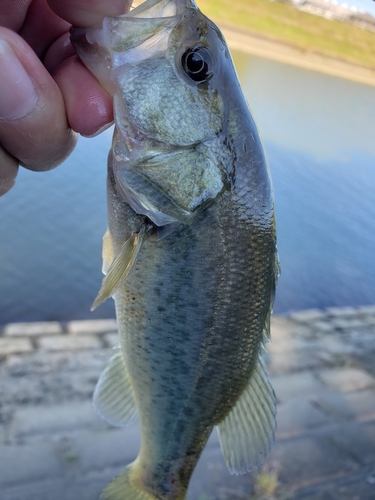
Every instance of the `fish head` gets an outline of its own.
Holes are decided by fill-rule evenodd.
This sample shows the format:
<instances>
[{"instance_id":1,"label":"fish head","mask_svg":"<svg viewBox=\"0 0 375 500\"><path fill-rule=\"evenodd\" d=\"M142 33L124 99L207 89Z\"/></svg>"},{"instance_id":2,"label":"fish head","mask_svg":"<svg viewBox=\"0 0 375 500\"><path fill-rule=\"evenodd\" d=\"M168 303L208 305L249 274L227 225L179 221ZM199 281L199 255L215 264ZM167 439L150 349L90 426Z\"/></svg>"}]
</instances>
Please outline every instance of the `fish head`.
<instances>
[{"instance_id":1,"label":"fish head","mask_svg":"<svg viewBox=\"0 0 375 500\"><path fill-rule=\"evenodd\" d=\"M104 18L102 28L72 28L72 41L81 59L103 86L120 102L114 103L120 113L125 105L128 117L139 130L149 137L169 144L186 145L202 141L218 133L222 129L223 99L220 89L222 57L228 49L217 27L200 12L193 0L149 0L126 15Z\"/></svg>"},{"instance_id":2,"label":"fish head","mask_svg":"<svg viewBox=\"0 0 375 500\"><path fill-rule=\"evenodd\" d=\"M124 16L104 18L102 28L73 29L72 40L82 61L114 97L114 108L117 131L113 145L113 168L119 191L136 212L147 215L158 225L187 220L208 206L228 185L234 155L228 139L239 134L240 124L231 118L234 114L241 115L244 101L226 42L217 26L201 13L193 0L148 0ZM152 186L153 191L144 187L144 180ZM167 217L159 217L157 213L167 213ZM134 176L140 174L142 182ZM237 98L241 94L240 105Z\"/></svg>"}]
</instances>

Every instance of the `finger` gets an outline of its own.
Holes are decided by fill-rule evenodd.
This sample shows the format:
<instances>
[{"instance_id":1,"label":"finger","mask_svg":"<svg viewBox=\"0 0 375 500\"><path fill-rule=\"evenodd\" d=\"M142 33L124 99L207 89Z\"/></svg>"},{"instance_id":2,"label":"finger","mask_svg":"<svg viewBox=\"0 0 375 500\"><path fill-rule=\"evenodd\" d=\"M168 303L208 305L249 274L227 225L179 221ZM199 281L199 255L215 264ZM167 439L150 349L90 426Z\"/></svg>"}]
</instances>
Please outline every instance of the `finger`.
<instances>
[{"instance_id":1,"label":"finger","mask_svg":"<svg viewBox=\"0 0 375 500\"><path fill-rule=\"evenodd\" d=\"M90 136L94 135L108 126L113 120L113 103L112 98L99 84L95 77L90 73L76 56L74 56L64 61L55 74L54 77L59 86L64 98L67 113L70 126L76 131L86 136Z\"/></svg>"},{"instance_id":2,"label":"finger","mask_svg":"<svg viewBox=\"0 0 375 500\"><path fill-rule=\"evenodd\" d=\"M46 70L33 51L19 36L5 28L0 28L0 143L10 154L19 159L21 164L33 170L47 170L59 164L71 151L75 145L76 139L69 126L66 118L64 102L60 91L56 83Z\"/></svg>"},{"instance_id":3,"label":"finger","mask_svg":"<svg viewBox=\"0 0 375 500\"><path fill-rule=\"evenodd\" d=\"M60 0L48 0L49 5L56 14L73 25L85 27L100 26L104 16L117 16L125 13L129 11L132 1L133 0L113 0L110 2L107 0L67 0L63 2Z\"/></svg>"},{"instance_id":4,"label":"finger","mask_svg":"<svg viewBox=\"0 0 375 500\"><path fill-rule=\"evenodd\" d=\"M47 0L33 0L28 10L22 27L19 31L19 35L28 43L41 60L52 43L64 33L68 32L70 27L69 23L57 16L51 9L47 3Z\"/></svg>"},{"instance_id":5,"label":"finger","mask_svg":"<svg viewBox=\"0 0 375 500\"><path fill-rule=\"evenodd\" d=\"M0 196L6 193L14 185L15 181L18 171L18 161L8 153L0 146Z\"/></svg>"},{"instance_id":6,"label":"finger","mask_svg":"<svg viewBox=\"0 0 375 500\"><path fill-rule=\"evenodd\" d=\"M17 32L19 31L23 24L27 13L28 8L32 1L33 0L20 0L16 1L12 0L1 0L0 5L0 19L1 25L10 29Z\"/></svg>"},{"instance_id":7,"label":"finger","mask_svg":"<svg viewBox=\"0 0 375 500\"><path fill-rule=\"evenodd\" d=\"M45 57L43 62L49 73L53 75L63 61L77 54L72 44L70 38L70 34L67 32L62 35L52 44L47 53Z\"/></svg>"}]
</instances>

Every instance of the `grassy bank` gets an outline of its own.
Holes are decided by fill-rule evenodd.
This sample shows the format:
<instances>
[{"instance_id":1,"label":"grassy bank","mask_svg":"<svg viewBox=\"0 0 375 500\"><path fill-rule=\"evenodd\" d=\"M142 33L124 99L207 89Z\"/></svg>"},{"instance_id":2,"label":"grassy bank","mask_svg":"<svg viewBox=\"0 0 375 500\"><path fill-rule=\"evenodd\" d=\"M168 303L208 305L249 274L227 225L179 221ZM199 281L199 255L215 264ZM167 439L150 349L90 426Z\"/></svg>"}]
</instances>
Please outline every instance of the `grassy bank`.
<instances>
[{"instance_id":1,"label":"grassy bank","mask_svg":"<svg viewBox=\"0 0 375 500\"><path fill-rule=\"evenodd\" d=\"M363 30L355 26L339 21L329 20L297 10L289 4L276 1L264 0L196 0L199 7L207 16L213 18L220 24L220 22L237 26L243 29L249 30L253 34L261 35L273 40L285 42L307 52L313 52L347 61L359 65L375 69L375 33Z\"/></svg>"}]
</instances>

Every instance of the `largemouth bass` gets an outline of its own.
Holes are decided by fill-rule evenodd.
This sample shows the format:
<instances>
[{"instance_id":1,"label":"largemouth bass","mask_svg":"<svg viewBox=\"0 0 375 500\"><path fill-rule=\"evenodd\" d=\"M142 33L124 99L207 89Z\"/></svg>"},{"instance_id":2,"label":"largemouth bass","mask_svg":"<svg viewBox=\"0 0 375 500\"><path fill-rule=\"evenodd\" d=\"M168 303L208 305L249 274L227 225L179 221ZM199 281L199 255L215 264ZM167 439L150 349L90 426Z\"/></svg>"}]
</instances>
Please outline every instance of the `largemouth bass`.
<instances>
[{"instance_id":1,"label":"largemouth bass","mask_svg":"<svg viewBox=\"0 0 375 500\"><path fill-rule=\"evenodd\" d=\"M94 396L94 406L104 418L115 425L123 425L139 414L142 437L141 449L136 460L103 491L106 500L180 500L186 497L189 480L213 427L217 426L224 458L232 474L247 472L265 460L274 439L276 406L275 397L260 355L262 347L269 340L270 316L278 271L272 185L261 141L238 81L228 48L219 29L200 12L193 0L149 0L124 16L103 19L102 28L72 29L72 40L82 60L114 98L115 130L108 165L108 201L109 229L104 238L103 270L106 275L94 307L114 295L121 347L99 379Z\"/></svg>"}]
</instances>

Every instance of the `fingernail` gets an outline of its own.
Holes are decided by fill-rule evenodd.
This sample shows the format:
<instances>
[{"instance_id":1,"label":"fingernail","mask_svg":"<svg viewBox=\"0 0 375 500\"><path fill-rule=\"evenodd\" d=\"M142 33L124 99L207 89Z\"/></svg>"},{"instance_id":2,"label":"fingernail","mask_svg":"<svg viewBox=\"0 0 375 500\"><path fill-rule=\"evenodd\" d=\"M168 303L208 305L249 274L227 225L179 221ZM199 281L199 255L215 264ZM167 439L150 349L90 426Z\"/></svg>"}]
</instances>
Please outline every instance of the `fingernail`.
<instances>
[{"instance_id":1,"label":"fingernail","mask_svg":"<svg viewBox=\"0 0 375 500\"><path fill-rule=\"evenodd\" d=\"M37 94L33 83L11 47L6 41L0 39L0 119L12 120L27 115L33 108L37 100Z\"/></svg>"},{"instance_id":2,"label":"fingernail","mask_svg":"<svg viewBox=\"0 0 375 500\"><path fill-rule=\"evenodd\" d=\"M113 121L111 122L106 124L101 127L97 130L91 134L85 135L87 134L80 134L84 137L87 138L91 138L95 137L99 135L103 132L111 127L114 123Z\"/></svg>"}]
</instances>

